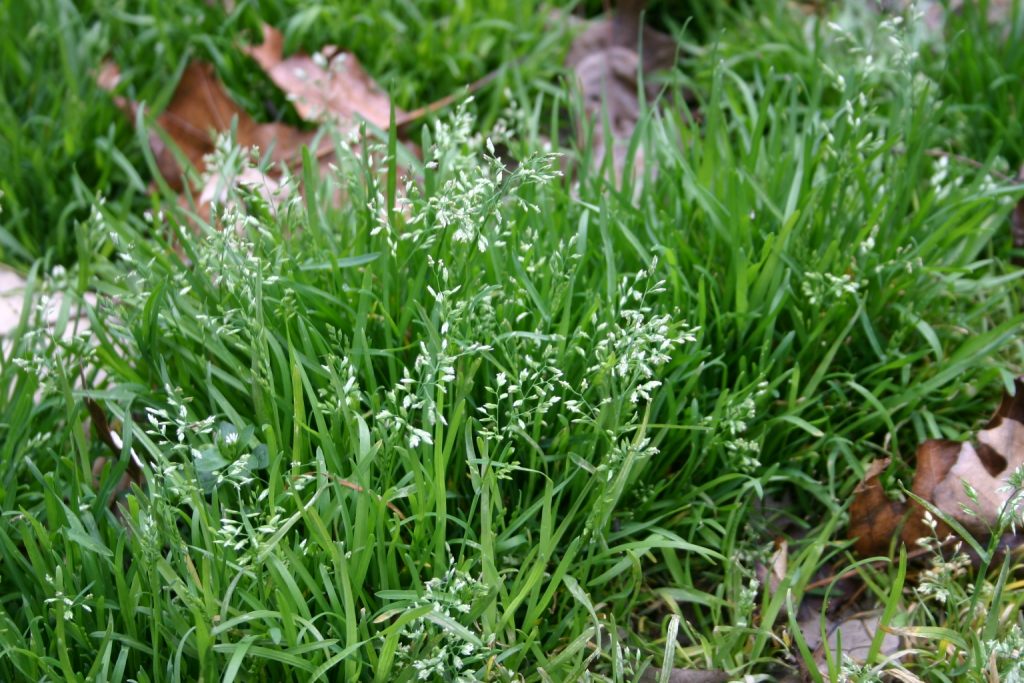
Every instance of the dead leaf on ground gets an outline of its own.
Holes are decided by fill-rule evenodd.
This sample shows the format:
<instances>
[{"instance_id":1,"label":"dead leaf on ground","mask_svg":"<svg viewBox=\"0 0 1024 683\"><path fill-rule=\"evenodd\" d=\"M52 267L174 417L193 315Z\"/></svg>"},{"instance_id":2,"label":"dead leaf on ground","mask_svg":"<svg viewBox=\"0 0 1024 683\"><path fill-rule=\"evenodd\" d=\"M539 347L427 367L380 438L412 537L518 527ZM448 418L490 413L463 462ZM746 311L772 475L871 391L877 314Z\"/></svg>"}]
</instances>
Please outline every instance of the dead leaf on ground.
<instances>
[{"instance_id":1,"label":"dead leaf on ground","mask_svg":"<svg viewBox=\"0 0 1024 683\"><path fill-rule=\"evenodd\" d=\"M0 269L0 337L7 337L16 329L20 321L24 306L25 290L27 283L23 277L11 269L4 267ZM8 349L4 347L2 352L6 357Z\"/></svg>"},{"instance_id":2,"label":"dead leaf on ground","mask_svg":"<svg viewBox=\"0 0 1024 683\"><path fill-rule=\"evenodd\" d=\"M301 118L310 122L331 124L344 134L357 130L363 120L385 131L389 128L392 103L388 94L365 70L355 55L332 45L325 46L312 55L298 53L284 57L284 38L280 31L268 25L263 25L263 41L260 45L243 48L290 100ZM505 65L466 85L462 90L410 111L395 107L395 121L400 138L404 136L410 125L467 97L493 82ZM416 146L405 139L405 144L416 152Z\"/></svg>"},{"instance_id":3,"label":"dead leaf on ground","mask_svg":"<svg viewBox=\"0 0 1024 683\"><path fill-rule=\"evenodd\" d=\"M999 407L984 429L979 431L974 442L958 442L946 440L929 440L918 446L916 471L911 489L913 493L956 521L976 537L985 538L996 525L1013 492L1008 483L1010 475L1024 463L1024 376L1015 379L1013 395L1005 394ZM933 531L925 521L925 508L914 500L908 503L890 500L877 480L888 461L875 461L856 491L850 512L851 520L849 535L857 539L854 549L862 555L885 554L895 536L913 548L919 538L931 536ZM951 530L937 519L936 532L941 540ZM965 484L976 494L972 497L965 489Z\"/></svg>"},{"instance_id":4,"label":"dead leaf on ground","mask_svg":"<svg viewBox=\"0 0 1024 683\"><path fill-rule=\"evenodd\" d=\"M669 674L667 679L669 683L724 683L730 680L730 676L722 671L714 671L690 669L673 668ZM653 667L647 669L641 677L642 683L655 683L660 680L661 670Z\"/></svg>"},{"instance_id":5,"label":"dead leaf on ground","mask_svg":"<svg viewBox=\"0 0 1024 683\"><path fill-rule=\"evenodd\" d=\"M199 194L197 203L199 207L207 207L214 203L224 206L231 189L235 187L248 188L254 195L258 196L270 207L278 207L291 196L293 188L290 184L282 184L279 174L273 172L267 173L252 167L248 167L231 177L224 177L220 174L212 173Z\"/></svg>"},{"instance_id":6,"label":"dead leaf on ground","mask_svg":"<svg viewBox=\"0 0 1024 683\"><path fill-rule=\"evenodd\" d=\"M911 0L883 0L879 7L885 11L898 13L913 12L919 16L918 23L930 33L940 35L944 28L949 14L962 14L968 5L964 0L926 0L915 2ZM1004 32L1012 16L1014 0L990 0L984 5L986 12L986 21L994 28L1003 27Z\"/></svg>"},{"instance_id":7,"label":"dead leaf on ground","mask_svg":"<svg viewBox=\"0 0 1024 683\"><path fill-rule=\"evenodd\" d=\"M344 134L357 129L362 119L385 131L389 127L391 102L389 97L364 69L355 56L334 46L326 46L312 56L300 53L284 57L283 52L284 37L279 30L264 24L262 45L243 48L259 65L268 76L287 96L300 116L306 121L333 124ZM396 109L396 118L404 118L406 112Z\"/></svg>"},{"instance_id":8,"label":"dead leaf on ground","mask_svg":"<svg viewBox=\"0 0 1024 683\"><path fill-rule=\"evenodd\" d=\"M857 552L862 555L884 554L888 552L894 531L901 528L908 508L903 502L890 499L879 480L880 476L890 463L889 458L872 461L863 479L854 492L854 499L851 505L849 535L857 540L854 547Z\"/></svg>"},{"instance_id":9,"label":"dead leaf on ground","mask_svg":"<svg viewBox=\"0 0 1024 683\"><path fill-rule=\"evenodd\" d=\"M258 123L230 97L211 65L195 61L186 67L168 107L156 117L156 124L198 173L206 172L206 157L214 151L217 137L235 125L235 141L241 148L258 148L263 155L269 152L270 168L266 172L247 169L236 177L223 177L216 172L208 174L204 186L187 188L198 198L199 215L207 220L211 201L223 202L229 190L238 185L249 185L274 207L289 196L290 188L282 188L279 182L284 167L300 164L302 147L311 143L316 134L281 123ZM354 56L330 45L312 56L303 54L283 56L283 36L277 29L264 24L262 45L242 48L293 103L298 114L307 121L328 125L345 136L358 130L363 121L384 129L389 128L391 103L389 97L365 71ZM150 131L149 141L160 173L174 191L181 192L185 189L183 171L171 148L157 131ZM458 100L453 95L411 112L394 111L399 129ZM115 93L121 76L116 64L107 61L96 76L98 85ZM326 137L313 153L323 171L333 159L334 146ZM115 103L133 119L139 105L115 94ZM467 87L470 93L493 80L494 72ZM416 154L415 145L404 142Z\"/></svg>"},{"instance_id":10,"label":"dead leaf on ground","mask_svg":"<svg viewBox=\"0 0 1024 683\"><path fill-rule=\"evenodd\" d=\"M669 68L674 64L677 47L672 37L646 26L641 27L641 14L645 4L644 0L622 0L611 16L591 21L589 27L575 39L566 60L566 66L574 72L582 95L586 119L594 124L594 165L601 168L607 155L606 144L612 144L612 164L617 182L621 181L627 162L629 143L641 116L641 106L638 96L641 75L648 102L657 97L658 87L649 76L656 71ZM643 168L642 150L638 150L634 170ZM606 123L611 139L606 142L604 132ZM577 134L582 141L585 132L582 128Z\"/></svg>"},{"instance_id":11,"label":"dead leaf on ground","mask_svg":"<svg viewBox=\"0 0 1024 683\"><path fill-rule=\"evenodd\" d=\"M839 661L841 656L845 655L855 662L862 664L866 662L873 640L881 627L881 617L878 612L857 613L845 619L837 620L826 617L825 629L827 637L827 646L831 655L826 655L826 644L821 641L821 615L817 613L810 615L799 622L801 631L809 649L813 652L816 666L821 674L828 676L828 656L834 661ZM891 657L899 651L901 643L899 636L887 631L882 637L879 652L880 657Z\"/></svg>"},{"instance_id":12,"label":"dead leaf on ground","mask_svg":"<svg viewBox=\"0 0 1024 683\"><path fill-rule=\"evenodd\" d=\"M640 23L645 4L645 0L622 0L610 17L605 17L587 22L588 26L573 42L566 60L566 66L575 70L580 64L599 56L604 51L614 47L622 47L636 53L639 47L643 54L637 60L642 62L646 73L673 67L677 48L675 41L669 36L648 26L641 27ZM655 87L648 83L649 93L652 97L658 93ZM638 40L643 44L638 46Z\"/></svg>"},{"instance_id":13,"label":"dead leaf on ground","mask_svg":"<svg viewBox=\"0 0 1024 683\"><path fill-rule=\"evenodd\" d=\"M213 152L217 135L231 129L232 121L237 118L236 143L243 148L258 147L263 153L270 152L271 161L288 161L295 158L300 148L312 140L314 134L279 123L258 123L241 107L230 98L211 65L201 62L193 62L186 67L168 106L156 119L157 124L175 144L190 164L199 172L205 171L204 157ZM162 176L174 190L180 191L184 188L183 173L173 153L156 132L150 134L150 144ZM114 89L120 80L117 65L109 62L104 65L97 79L102 87ZM121 98L119 104L133 115L137 105Z\"/></svg>"},{"instance_id":14,"label":"dead leaf on ground","mask_svg":"<svg viewBox=\"0 0 1024 683\"><path fill-rule=\"evenodd\" d=\"M767 575L761 583L765 586L769 596L774 596L778 591L788 572L788 541L784 538L777 538L775 544L775 550L772 555L770 563L770 571L765 572Z\"/></svg>"}]
</instances>

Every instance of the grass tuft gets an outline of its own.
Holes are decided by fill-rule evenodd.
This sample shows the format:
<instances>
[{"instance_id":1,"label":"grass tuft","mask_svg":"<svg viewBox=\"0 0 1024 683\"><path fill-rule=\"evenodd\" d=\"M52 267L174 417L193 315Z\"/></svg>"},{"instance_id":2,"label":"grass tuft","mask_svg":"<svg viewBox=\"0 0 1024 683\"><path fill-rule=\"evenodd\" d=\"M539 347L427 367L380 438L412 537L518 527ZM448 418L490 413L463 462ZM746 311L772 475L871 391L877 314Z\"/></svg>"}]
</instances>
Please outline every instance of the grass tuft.
<instances>
[{"instance_id":1,"label":"grass tuft","mask_svg":"<svg viewBox=\"0 0 1024 683\"><path fill-rule=\"evenodd\" d=\"M824 681L796 618L799 602L836 594L820 578L855 564L844 536L847 502L869 459L885 453L906 473L920 439L962 437L984 416L1021 365L1019 271L1011 269L1007 216L1022 191L1006 179L1017 162L1012 98L980 99L966 72L995 88L1011 87L1019 58L1012 44L982 33L972 12L951 19L944 38L851 4L820 18L771 1L711 10L696 19L700 45L679 28L681 67L639 122L621 182L592 164L592 145L546 143L579 110L568 89L550 85L550 64L527 60L507 72L508 83L424 127L422 161L388 138L357 147L336 139L337 163L323 171L308 153L274 203L256 191L234 188L208 223L163 196L145 214L134 139L107 105L74 108L92 90L88 72L107 51L125 65L133 96L156 103L170 94L168 76L191 56L210 58L232 88L247 81L236 45L259 18L280 22L295 48L316 47L329 36L355 51L403 106L432 98L520 53L553 55L564 49L535 4L499 3L487 11L449 3L315 7L241 2L230 15L199 2L169 8L46 1L34 9L1 4L0 26L59 33L63 75L29 38L4 44L7 55L0 130L22 147L2 156L4 260L31 261L27 309L0 359L0 680L101 680L632 681L652 668L694 667L765 680L797 670ZM886 627L902 636L916 657L894 661L874 642L865 663L830 654L827 678L878 676L885 668L940 681L1017 672L1020 590L1013 558L969 572L961 560L939 558L916 576L902 554L893 563L856 563ZM223 141L208 167L228 179L261 162ZM789 543L788 569L774 593L760 585L780 535ZM79 81L65 104L51 88L23 89L41 77ZM370 42L384 25L412 38L407 52ZM104 412L111 434L89 418L89 400ZM120 484L141 461L145 484ZM686 95L698 117L674 108ZM519 160L507 168L493 145Z\"/></svg>"}]
</instances>

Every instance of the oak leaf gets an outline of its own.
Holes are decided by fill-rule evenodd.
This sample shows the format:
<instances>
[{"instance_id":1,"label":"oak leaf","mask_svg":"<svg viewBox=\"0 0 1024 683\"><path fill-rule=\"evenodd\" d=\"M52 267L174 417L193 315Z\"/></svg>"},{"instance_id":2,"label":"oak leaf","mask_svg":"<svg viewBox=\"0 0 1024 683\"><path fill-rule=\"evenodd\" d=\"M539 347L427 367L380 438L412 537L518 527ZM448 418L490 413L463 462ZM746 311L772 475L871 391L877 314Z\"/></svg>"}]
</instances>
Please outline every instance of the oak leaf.
<instances>
[{"instance_id":1,"label":"oak leaf","mask_svg":"<svg viewBox=\"0 0 1024 683\"><path fill-rule=\"evenodd\" d=\"M1010 482L1011 475L1024 464L1024 376L1014 380L1014 394L1005 394L999 407L986 426L977 433L974 441L928 440L918 446L916 470L910 491L976 537L986 537L999 527L1002 515L1016 492ZM940 520L930 519L926 507L915 500L906 503L890 499L880 484L879 476L888 464L888 459L873 462L857 489L850 510L849 536L856 539L854 549L862 555L885 554L893 539L898 538L913 547L920 538L936 535L943 540L952 530Z\"/></svg>"},{"instance_id":2,"label":"oak leaf","mask_svg":"<svg viewBox=\"0 0 1024 683\"><path fill-rule=\"evenodd\" d=\"M284 58L283 52L284 38L278 30L268 25L263 25L263 44L243 49L254 59L268 76L288 97L300 117L307 121L318 123L333 123L343 134L358 129L361 118L382 130L389 127L391 102L389 97L364 69L353 54L345 52L334 46L326 46L312 56L298 53ZM396 118L402 119L406 113L396 108Z\"/></svg>"},{"instance_id":3,"label":"oak leaf","mask_svg":"<svg viewBox=\"0 0 1024 683\"><path fill-rule=\"evenodd\" d=\"M199 172L205 171L204 157L213 152L217 136L231 129L233 120L237 120L235 140L243 148L256 147L263 152L269 152L272 161L286 161L296 158L299 148L312 140L314 134L280 123L258 123L229 96L211 65L197 61L189 64L184 70L170 102L164 111L157 116L156 123L178 148L187 161ZM179 191L184 188L183 173L174 155L158 134L151 133L150 145L162 176L173 189ZM112 91L118 84L120 76L116 65L107 61L97 78L98 84ZM132 116L138 105L122 98L116 98L116 102Z\"/></svg>"}]
</instances>

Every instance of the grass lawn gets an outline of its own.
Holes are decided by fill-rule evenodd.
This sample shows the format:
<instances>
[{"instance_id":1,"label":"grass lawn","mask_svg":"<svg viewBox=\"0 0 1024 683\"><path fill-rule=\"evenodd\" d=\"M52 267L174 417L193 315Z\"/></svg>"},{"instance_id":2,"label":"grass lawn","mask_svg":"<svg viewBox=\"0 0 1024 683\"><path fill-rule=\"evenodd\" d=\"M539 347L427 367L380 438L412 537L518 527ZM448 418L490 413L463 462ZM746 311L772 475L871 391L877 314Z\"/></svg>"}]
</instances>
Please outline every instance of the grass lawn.
<instances>
[{"instance_id":1,"label":"grass lawn","mask_svg":"<svg viewBox=\"0 0 1024 683\"><path fill-rule=\"evenodd\" d=\"M561 65L575 30L538 0L245 1L234 3L72 0L0 1L0 260L28 276L27 309L0 356L0 681L471 681L669 681L670 668L726 671L727 680L1020 680L1022 569L1015 554L965 568L954 559L856 558L846 535L850 497L872 458L893 458L886 480L909 482L919 441L966 438L983 423L1024 365L1020 283L1008 217L1023 193L1014 179L1024 159L1024 15L1016 5L992 28L983 2L930 29L912 13L883 15L854 0L806 7L780 1L650 3L648 20L678 40L678 69L662 76L663 103L645 110L628 151L636 169L620 183L592 163L593 145L572 135L581 106ZM360 147L338 138L330 171L306 157L280 205L237 188L212 226L148 187L154 172L146 138L93 81L105 56L122 65L125 96L163 107L189 59L211 62L233 97L258 120L300 124L286 99L238 46L258 39L261 20L284 31L287 49L312 51L329 42L352 51L401 108L416 108L508 64L472 101L447 109L414 132L421 159L387 133ZM857 660L814 652L800 614L825 599L821 629L836 623L829 604L878 606L877 643ZM223 144L209 166L233 175L259 160ZM901 637L901 656L880 647L885 627ZM854 568L859 597L832 580Z\"/></svg>"}]
</instances>

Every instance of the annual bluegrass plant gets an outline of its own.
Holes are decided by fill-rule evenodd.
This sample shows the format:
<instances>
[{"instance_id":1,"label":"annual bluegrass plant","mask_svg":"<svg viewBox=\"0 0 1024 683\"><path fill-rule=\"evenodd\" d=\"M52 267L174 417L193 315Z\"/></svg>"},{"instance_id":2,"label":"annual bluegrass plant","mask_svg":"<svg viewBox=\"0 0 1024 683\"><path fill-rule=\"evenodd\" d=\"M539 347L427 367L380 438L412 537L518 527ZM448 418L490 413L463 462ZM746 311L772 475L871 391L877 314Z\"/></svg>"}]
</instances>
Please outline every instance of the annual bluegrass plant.
<instances>
[{"instance_id":1,"label":"annual bluegrass plant","mask_svg":"<svg viewBox=\"0 0 1024 683\"><path fill-rule=\"evenodd\" d=\"M912 34L863 14L800 21L772 5L763 12L736 12L712 47L683 46L702 117L650 109L630 144L645 156L620 182L591 167L588 147L552 156L539 141L545 113L569 109L562 95L528 97L497 126L481 131L467 107L424 131L422 163L391 139L361 144L337 139L337 160L324 170L311 155L270 199L260 186L231 189L208 222L178 210L122 218L98 202L78 233L79 266L36 282L33 312L59 305L55 331L25 319L0 364L4 525L0 527L0 677L6 680L634 680L652 666L696 666L770 678L806 654L781 609L842 553L843 508L867 458L882 450L906 461L920 437L958 436L992 402L985 392L1020 361L1011 345L1021 317L1000 291L1014 291L1017 275L1002 272L998 242L1013 193L979 170L937 154L951 113L943 91L920 70ZM755 574L779 528L755 511L784 500L792 535L788 574L774 594L763 591ZM208 166L229 180L261 160L223 143ZM89 399L108 415L117 453L83 428ZM902 596L902 570L874 574L872 590L891 604ZM1005 619L985 638L997 658L1013 649L1014 628ZM144 463L145 484L109 502L134 458ZM929 662L928 673L957 671L953 659ZM81 309L90 332L65 334ZM520 161L507 167L495 152L500 143ZM92 465L99 456L110 458L93 484ZM1020 590L1004 579L994 596Z\"/></svg>"},{"instance_id":2,"label":"annual bluegrass plant","mask_svg":"<svg viewBox=\"0 0 1024 683\"><path fill-rule=\"evenodd\" d=\"M463 112L434 129L422 187L381 186L374 160L386 149L355 153L341 144L337 170L319 180L309 158L303 191L273 206L254 192L231 197L213 226L172 225L182 253L143 237L144 225L108 222L99 207L83 239L117 259L93 264L102 301L88 313L98 347L77 362L104 368L107 390L87 388L121 423L121 463L103 474L117 478L131 457L146 462L147 488L127 497L123 531L84 477L99 446L83 442L64 473L78 472L73 492L52 491L54 510L28 512L13 525L63 524L88 509L92 520L77 536L92 572L46 552L6 557L25 576L51 577L37 586L42 619L59 608L58 620L77 640L63 661L48 661L46 650L21 654L9 663L25 676L137 670L146 661L168 662L159 679L278 672L277 678L339 671L350 677L506 676L540 666L557 680L592 657L586 645L606 629L581 586L593 575L618 585L626 559L661 547L691 549L709 558L720 556L642 518L620 527L613 512L658 450L646 427L662 367L687 355L699 360L694 329L657 303L666 291L656 265L618 277L596 301L581 267L588 237L586 217L569 235L545 228L569 209L551 155L530 156L509 172L493 155L493 142L472 132L472 118ZM244 159L222 146L212 162L223 177L237 173ZM20 368L36 376L48 360L39 346ZM92 587L72 604L63 599L79 580ZM106 629L108 645L90 646L91 634ZM67 394L71 429L82 413ZM553 615L566 622L553 632L541 627ZM561 599L566 585L587 611ZM340 191L351 199L338 209L334 199Z\"/></svg>"}]
</instances>

